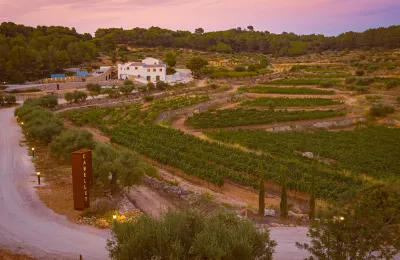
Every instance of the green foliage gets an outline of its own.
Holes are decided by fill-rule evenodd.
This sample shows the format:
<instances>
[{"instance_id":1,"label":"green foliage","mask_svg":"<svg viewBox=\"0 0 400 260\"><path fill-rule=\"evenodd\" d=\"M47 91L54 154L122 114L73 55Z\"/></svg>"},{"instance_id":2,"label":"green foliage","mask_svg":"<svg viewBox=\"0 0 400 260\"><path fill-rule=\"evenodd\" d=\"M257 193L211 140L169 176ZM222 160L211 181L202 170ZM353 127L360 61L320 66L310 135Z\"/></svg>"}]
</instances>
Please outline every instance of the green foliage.
<instances>
[{"instance_id":1,"label":"green foliage","mask_svg":"<svg viewBox=\"0 0 400 260\"><path fill-rule=\"evenodd\" d=\"M252 100L248 100L241 103L240 106L261 107L270 107L270 101L274 102L273 106L284 107L300 107L323 106L327 106L343 104L341 103L343 102L330 99L322 98L291 98L284 97L280 98L257 98Z\"/></svg>"},{"instance_id":2,"label":"green foliage","mask_svg":"<svg viewBox=\"0 0 400 260\"><path fill-rule=\"evenodd\" d=\"M44 108L55 108L58 104L57 96L53 95L48 95L33 99L29 98L24 101L24 105L31 106L40 106Z\"/></svg>"},{"instance_id":3,"label":"green foliage","mask_svg":"<svg viewBox=\"0 0 400 260\"><path fill-rule=\"evenodd\" d=\"M9 105L15 104L16 102L16 97L12 95L6 95L0 94L0 106Z\"/></svg>"},{"instance_id":4,"label":"green foliage","mask_svg":"<svg viewBox=\"0 0 400 260\"><path fill-rule=\"evenodd\" d=\"M264 232L258 232L250 221L246 220L242 220L233 215L225 213L219 213L209 216L205 216L189 211L183 212L168 212L156 220L146 216L140 217L137 222L118 223L112 227L113 238L108 240L107 247L110 252L110 257L115 260L132 259L236 259L247 259L251 260L260 259L272 259L272 256L276 242L270 239L268 231Z\"/></svg>"},{"instance_id":5,"label":"green foliage","mask_svg":"<svg viewBox=\"0 0 400 260\"><path fill-rule=\"evenodd\" d=\"M264 180L264 176L262 173L259 178L259 215L263 217L265 212L265 191ZM262 172L263 172L263 169L259 170Z\"/></svg>"},{"instance_id":6,"label":"green foliage","mask_svg":"<svg viewBox=\"0 0 400 260\"><path fill-rule=\"evenodd\" d=\"M286 173L287 169L283 166L282 165L280 169L280 173L282 176L282 181L281 185L282 185L281 191L280 208L280 216L284 218L287 218L288 216L288 211L289 211L288 207L287 186L287 180Z\"/></svg>"},{"instance_id":7,"label":"green foliage","mask_svg":"<svg viewBox=\"0 0 400 260\"><path fill-rule=\"evenodd\" d=\"M129 86L133 85L133 82L131 80L127 79L125 79L123 83L123 85L125 85Z\"/></svg>"},{"instance_id":8,"label":"green foliage","mask_svg":"<svg viewBox=\"0 0 400 260\"><path fill-rule=\"evenodd\" d=\"M172 51L169 51L165 53L164 58L165 62L167 63L168 67L172 67L171 68L175 67L176 63L176 59L177 55L176 53Z\"/></svg>"},{"instance_id":9,"label":"green foliage","mask_svg":"<svg viewBox=\"0 0 400 260\"><path fill-rule=\"evenodd\" d=\"M367 86L355 86L354 89L357 93L362 94L368 93L369 87Z\"/></svg>"},{"instance_id":10,"label":"green foliage","mask_svg":"<svg viewBox=\"0 0 400 260\"><path fill-rule=\"evenodd\" d=\"M4 22L0 24L0 64L0 82L19 83L36 80L42 78L49 77L51 73L62 72L63 69L71 65L88 62L98 57L99 53L89 34L79 34L73 29L57 26L39 26L35 28L16 24L9 22Z\"/></svg>"},{"instance_id":11,"label":"green foliage","mask_svg":"<svg viewBox=\"0 0 400 260\"><path fill-rule=\"evenodd\" d=\"M64 97L66 101L70 103L72 102L76 103L85 101L87 98L87 94L85 92L81 91L74 90L76 91L72 92L68 92L64 94Z\"/></svg>"},{"instance_id":12,"label":"green foliage","mask_svg":"<svg viewBox=\"0 0 400 260\"><path fill-rule=\"evenodd\" d=\"M356 78L355 85L360 86L368 86L374 82L375 80L372 78L358 78L357 80Z\"/></svg>"},{"instance_id":13,"label":"green foliage","mask_svg":"<svg viewBox=\"0 0 400 260\"><path fill-rule=\"evenodd\" d=\"M336 93L332 90L324 90L309 88L298 88L292 87L288 88L278 87L269 87L257 86L255 87L247 88L243 87L239 88L239 91L243 92L256 93L264 93L285 94L301 94L301 95L305 94L326 95L332 95Z\"/></svg>"},{"instance_id":14,"label":"green foliage","mask_svg":"<svg viewBox=\"0 0 400 260\"><path fill-rule=\"evenodd\" d=\"M294 151L310 152L323 158L328 158L332 160L332 167L339 169L344 169L350 171L355 174L364 174L383 179L392 178L397 178L400 165L398 158L400 152L400 148L397 144L400 140L400 130L395 128L392 129L380 126L371 126L366 128L358 128L353 131L330 131L322 130L311 132L287 132L275 133L257 130L218 131L206 132L208 137L224 142L234 144L239 144L245 147L255 150L273 154L281 157L290 158L294 156ZM316 176L316 188L318 193L319 186L318 182L320 177Z\"/></svg>"},{"instance_id":15,"label":"green foliage","mask_svg":"<svg viewBox=\"0 0 400 260\"><path fill-rule=\"evenodd\" d=\"M118 87L118 91L119 91L123 94L127 96L127 95L131 94L134 89L134 86L132 85L124 85L126 84L123 85Z\"/></svg>"},{"instance_id":16,"label":"green foliage","mask_svg":"<svg viewBox=\"0 0 400 260\"><path fill-rule=\"evenodd\" d=\"M70 161L70 156L72 152L82 149L87 149L91 150L95 148L95 143L93 139L93 135L89 132L84 130L66 130L52 140L49 146L51 152L54 157L58 158L62 158L67 161Z\"/></svg>"},{"instance_id":17,"label":"green foliage","mask_svg":"<svg viewBox=\"0 0 400 260\"><path fill-rule=\"evenodd\" d=\"M157 81L156 84L156 88L160 90L166 90L169 86L169 84L163 81Z\"/></svg>"},{"instance_id":18,"label":"green foliage","mask_svg":"<svg viewBox=\"0 0 400 260\"><path fill-rule=\"evenodd\" d=\"M91 92L99 93L101 92L101 88L100 84L93 83L89 83L86 85L86 89Z\"/></svg>"},{"instance_id":19,"label":"green foliage","mask_svg":"<svg viewBox=\"0 0 400 260\"><path fill-rule=\"evenodd\" d=\"M395 110L393 106L380 103L381 104L374 104L370 107L369 112L370 115L376 117L383 117L388 115L394 113Z\"/></svg>"},{"instance_id":20,"label":"green foliage","mask_svg":"<svg viewBox=\"0 0 400 260\"><path fill-rule=\"evenodd\" d=\"M210 49L217 52L226 53L231 53L233 50L231 46L227 44L220 42L219 42L214 46L210 48Z\"/></svg>"},{"instance_id":21,"label":"green foliage","mask_svg":"<svg viewBox=\"0 0 400 260\"><path fill-rule=\"evenodd\" d=\"M174 68L170 67L167 67L166 71L167 75L172 75L176 73L177 72Z\"/></svg>"},{"instance_id":22,"label":"green foliage","mask_svg":"<svg viewBox=\"0 0 400 260\"><path fill-rule=\"evenodd\" d=\"M370 102L375 102L379 101L383 99L383 96L379 95L365 95L365 99Z\"/></svg>"},{"instance_id":23,"label":"green foliage","mask_svg":"<svg viewBox=\"0 0 400 260\"><path fill-rule=\"evenodd\" d=\"M150 102L154 100L154 96L147 95L143 97L146 102Z\"/></svg>"},{"instance_id":24,"label":"green foliage","mask_svg":"<svg viewBox=\"0 0 400 260\"><path fill-rule=\"evenodd\" d=\"M106 88L101 90L101 94L105 94L108 95L109 98L117 98L121 96L121 94L119 90L117 89Z\"/></svg>"},{"instance_id":25,"label":"green foliage","mask_svg":"<svg viewBox=\"0 0 400 260\"><path fill-rule=\"evenodd\" d=\"M355 75L361 77L365 75L365 72L362 70L357 70L355 73Z\"/></svg>"},{"instance_id":26,"label":"green foliage","mask_svg":"<svg viewBox=\"0 0 400 260\"><path fill-rule=\"evenodd\" d=\"M387 89L391 89L396 87L400 84L397 82L399 81L391 80L386 83L386 87Z\"/></svg>"},{"instance_id":27,"label":"green foliage","mask_svg":"<svg viewBox=\"0 0 400 260\"><path fill-rule=\"evenodd\" d=\"M354 77L349 77L345 79L345 83L347 84L351 84L356 83L354 82L358 79Z\"/></svg>"},{"instance_id":28,"label":"green foliage","mask_svg":"<svg viewBox=\"0 0 400 260\"><path fill-rule=\"evenodd\" d=\"M258 74L257 72L249 71L244 71L240 72L234 71L215 71L209 76L212 78L225 78L242 77L248 77L257 76Z\"/></svg>"},{"instance_id":29,"label":"green foliage","mask_svg":"<svg viewBox=\"0 0 400 260\"><path fill-rule=\"evenodd\" d=\"M291 41L290 44L287 54L289 56L297 56L305 54L308 52L308 45L310 45L306 42L298 41Z\"/></svg>"},{"instance_id":30,"label":"green foliage","mask_svg":"<svg viewBox=\"0 0 400 260\"><path fill-rule=\"evenodd\" d=\"M246 68L242 66L236 66L234 69L235 72L242 72L246 71Z\"/></svg>"},{"instance_id":31,"label":"green foliage","mask_svg":"<svg viewBox=\"0 0 400 260\"><path fill-rule=\"evenodd\" d=\"M330 81L321 81L320 83L320 87L325 88L330 88L334 86L335 84L334 82Z\"/></svg>"},{"instance_id":32,"label":"green foliage","mask_svg":"<svg viewBox=\"0 0 400 260\"><path fill-rule=\"evenodd\" d=\"M267 124L271 123L292 121L301 120L305 120L325 118L341 116L345 115L347 111L341 110L330 110L324 111L320 110L308 111L265 111L254 109L226 109L222 110L219 110L199 113L189 117L186 123L190 126L196 128L214 128L229 127L249 125Z\"/></svg>"},{"instance_id":33,"label":"green foliage","mask_svg":"<svg viewBox=\"0 0 400 260\"><path fill-rule=\"evenodd\" d=\"M322 83L326 82L326 80L316 79L293 79L291 80L282 79L278 80L275 80L262 83L265 85L319 85ZM330 80L330 83L333 84L339 83L339 81L337 80L332 80L334 79Z\"/></svg>"},{"instance_id":34,"label":"green foliage","mask_svg":"<svg viewBox=\"0 0 400 260\"><path fill-rule=\"evenodd\" d=\"M311 239L310 243L296 243L297 247L301 249L306 250L314 257L321 259L331 259L335 260L348 259L394 259L396 255L400 252L400 232L399 228L400 220L400 201L397 193L391 191L391 188L382 186L374 186L368 188L349 198L349 196L345 199L346 203L340 203L334 208L327 212L320 222L315 222L309 230L308 235Z\"/></svg>"},{"instance_id":35,"label":"green foliage","mask_svg":"<svg viewBox=\"0 0 400 260\"><path fill-rule=\"evenodd\" d=\"M198 57L193 57L187 62L186 67L191 70L193 71L191 72L197 73L201 69L208 65L208 62L202 58Z\"/></svg>"},{"instance_id":36,"label":"green foliage","mask_svg":"<svg viewBox=\"0 0 400 260\"><path fill-rule=\"evenodd\" d=\"M309 215L308 213L309 218L311 221L315 219L316 208L315 187L315 179L314 168L313 171L312 176L311 191L309 201Z\"/></svg>"}]
</instances>

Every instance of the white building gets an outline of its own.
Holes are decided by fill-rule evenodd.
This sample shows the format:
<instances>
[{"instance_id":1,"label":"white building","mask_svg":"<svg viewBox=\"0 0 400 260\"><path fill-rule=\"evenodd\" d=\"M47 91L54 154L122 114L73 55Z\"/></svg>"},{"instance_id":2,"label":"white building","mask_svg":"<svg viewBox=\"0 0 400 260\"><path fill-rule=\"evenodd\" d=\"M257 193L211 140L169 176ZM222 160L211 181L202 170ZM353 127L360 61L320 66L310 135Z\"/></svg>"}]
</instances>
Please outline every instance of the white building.
<instances>
[{"instance_id":1,"label":"white building","mask_svg":"<svg viewBox=\"0 0 400 260\"><path fill-rule=\"evenodd\" d=\"M149 57L139 62L131 62L123 64L118 64L118 79L124 80L127 79L138 81L144 83L152 82L155 83L158 81L166 81L166 65L160 60L153 58Z\"/></svg>"}]
</instances>

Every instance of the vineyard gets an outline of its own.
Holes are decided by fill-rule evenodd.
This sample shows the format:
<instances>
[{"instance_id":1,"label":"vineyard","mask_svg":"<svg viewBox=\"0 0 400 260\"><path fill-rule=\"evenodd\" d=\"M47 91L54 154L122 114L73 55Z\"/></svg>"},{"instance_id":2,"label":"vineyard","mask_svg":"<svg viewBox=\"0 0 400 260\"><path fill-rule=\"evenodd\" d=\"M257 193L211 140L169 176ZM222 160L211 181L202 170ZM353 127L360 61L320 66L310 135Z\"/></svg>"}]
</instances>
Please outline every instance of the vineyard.
<instances>
[{"instance_id":1,"label":"vineyard","mask_svg":"<svg viewBox=\"0 0 400 260\"><path fill-rule=\"evenodd\" d=\"M277 80L265 82L262 84L269 85L318 85L325 80L317 79L295 79L289 80L283 79L281 80ZM340 83L340 80L334 79L331 80L333 83Z\"/></svg>"},{"instance_id":2,"label":"vineyard","mask_svg":"<svg viewBox=\"0 0 400 260\"><path fill-rule=\"evenodd\" d=\"M332 132L323 130L314 132L289 132L275 133L255 130L221 131L206 132L205 134L214 139L225 142L235 144L240 144L252 149L261 150L277 155L286 157L293 155L293 151L312 152L316 155L334 160L333 165L341 169L346 169L358 174L367 174L379 178L383 178L398 182L398 177L400 173L400 162L399 158L400 152L400 129L393 129L380 126L372 126L365 128L359 128L353 131L336 131Z\"/></svg>"},{"instance_id":3,"label":"vineyard","mask_svg":"<svg viewBox=\"0 0 400 260\"><path fill-rule=\"evenodd\" d=\"M240 93L241 92L255 93L274 94L299 94L303 95L303 94L324 95L332 95L336 93L332 90L325 90L309 88L297 88L293 87L289 88L271 87L268 87L256 86L257 87L245 88L239 88Z\"/></svg>"},{"instance_id":4,"label":"vineyard","mask_svg":"<svg viewBox=\"0 0 400 260\"><path fill-rule=\"evenodd\" d=\"M289 160L279 159L268 156L261 156L196 138L185 134L177 130L154 125L137 125L119 127L108 131L111 136L111 141L123 145L160 162L174 167L190 175L194 175L217 185L223 185L225 179L231 180L256 187L261 166L268 171L264 172L266 179L280 184L283 178L278 174L280 165L284 165L288 168L287 175L289 188L298 191L309 192L311 187L310 162L302 162L295 160ZM315 172L317 179L317 193L320 198L333 199L346 190L360 188L361 182L355 178L344 175L325 169L320 169Z\"/></svg>"},{"instance_id":5,"label":"vineyard","mask_svg":"<svg viewBox=\"0 0 400 260\"><path fill-rule=\"evenodd\" d=\"M193 105L209 100L209 96L180 96L176 97L159 99L152 102L147 109L142 109L142 104L132 104L120 107L106 108L88 108L84 110L69 110L61 113L61 116L70 119L78 125L90 125L94 126L104 124L111 126L124 122L128 124L146 123L151 124L160 113L164 111L176 109Z\"/></svg>"},{"instance_id":6,"label":"vineyard","mask_svg":"<svg viewBox=\"0 0 400 260\"><path fill-rule=\"evenodd\" d=\"M210 128L217 128L241 126L267 124L271 123L304 120L327 118L342 116L346 114L346 110L328 110L324 111L320 110L308 111L271 111L252 109L226 109L224 110L208 111L197 114L195 114L187 119L186 123L193 128L201 128L205 129Z\"/></svg>"},{"instance_id":7,"label":"vineyard","mask_svg":"<svg viewBox=\"0 0 400 260\"><path fill-rule=\"evenodd\" d=\"M320 98L289 98L283 97L281 98L257 98L252 100L248 100L241 103L240 106L261 107L267 107L271 106L282 107L303 107L322 106L341 105L343 102L330 99Z\"/></svg>"}]
</instances>

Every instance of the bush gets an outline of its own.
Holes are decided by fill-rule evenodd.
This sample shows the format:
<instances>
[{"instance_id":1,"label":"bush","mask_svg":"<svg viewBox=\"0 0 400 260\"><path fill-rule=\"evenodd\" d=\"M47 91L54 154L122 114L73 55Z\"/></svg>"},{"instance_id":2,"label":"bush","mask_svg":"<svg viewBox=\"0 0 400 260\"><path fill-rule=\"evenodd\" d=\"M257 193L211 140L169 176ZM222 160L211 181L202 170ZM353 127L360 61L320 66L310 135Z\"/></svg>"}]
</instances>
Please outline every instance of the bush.
<instances>
[{"instance_id":1,"label":"bush","mask_svg":"<svg viewBox=\"0 0 400 260\"><path fill-rule=\"evenodd\" d=\"M388 115L394 113L395 110L393 106L384 104L376 104L372 105L369 111L369 113L371 116L378 117L383 117Z\"/></svg>"},{"instance_id":2,"label":"bush","mask_svg":"<svg viewBox=\"0 0 400 260\"><path fill-rule=\"evenodd\" d=\"M396 87L398 86L398 82L394 80L389 80L391 81L386 82L386 87L387 89L391 89Z\"/></svg>"},{"instance_id":3,"label":"bush","mask_svg":"<svg viewBox=\"0 0 400 260\"><path fill-rule=\"evenodd\" d=\"M170 67L167 67L166 72L167 75L172 75L176 73L177 72L174 68Z\"/></svg>"},{"instance_id":4,"label":"bush","mask_svg":"<svg viewBox=\"0 0 400 260\"><path fill-rule=\"evenodd\" d=\"M255 66L251 64L251 65L248 66L247 71L251 72L255 72L256 71L256 67Z\"/></svg>"},{"instance_id":5,"label":"bush","mask_svg":"<svg viewBox=\"0 0 400 260\"><path fill-rule=\"evenodd\" d=\"M101 86L98 84L92 83L90 83L86 85L86 89L91 92L100 93L101 91Z\"/></svg>"},{"instance_id":6,"label":"bush","mask_svg":"<svg viewBox=\"0 0 400 260\"><path fill-rule=\"evenodd\" d=\"M242 72L246 71L245 67L242 66L238 66L234 68L234 71L237 72Z\"/></svg>"},{"instance_id":7,"label":"bush","mask_svg":"<svg viewBox=\"0 0 400 260\"><path fill-rule=\"evenodd\" d=\"M55 115L49 111L39 108L35 108L31 113L26 115L23 119L25 123L24 124L24 130L28 135L28 137L47 144L51 142L53 138L61 133L63 129L63 122Z\"/></svg>"},{"instance_id":8,"label":"bush","mask_svg":"<svg viewBox=\"0 0 400 260\"><path fill-rule=\"evenodd\" d=\"M97 200L93 203L91 203L90 208L85 209L82 214L83 217L103 217L108 213L117 211L118 205L118 199L101 198L102 199Z\"/></svg>"},{"instance_id":9,"label":"bush","mask_svg":"<svg viewBox=\"0 0 400 260\"><path fill-rule=\"evenodd\" d=\"M372 102L376 102L382 99L384 97L380 95L366 95L365 98L367 101Z\"/></svg>"},{"instance_id":10,"label":"bush","mask_svg":"<svg viewBox=\"0 0 400 260\"><path fill-rule=\"evenodd\" d=\"M107 242L107 248L110 252L110 257L115 260L130 259L264 259L268 260L272 258L276 242L270 239L269 232L258 232L250 220L242 220L231 214L223 213L219 213L209 216L205 216L189 211L184 212L169 212L156 219L145 216L140 217L136 222L118 223L112 228L113 238Z\"/></svg>"},{"instance_id":11,"label":"bush","mask_svg":"<svg viewBox=\"0 0 400 260\"><path fill-rule=\"evenodd\" d=\"M146 84L146 88L149 90L153 90L156 89L156 85L154 83L150 82Z\"/></svg>"},{"instance_id":12,"label":"bush","mask_svg":"<svg viewBox=\"0 0 400 260\"><path fill-rule=\"evenodd\" d=\"M120 93L119 90L107 88L108 89L103 89L101 92L101 94L105 94L109 96L108 97L112 98L116 98L120 97Z\"/></svg>"},{"instance_id":13,"label":"bush","mask_svg":"<svg viewBox=\"0 0 400 260\"><path fill-rule=\"evenodd\" d=\"M30 88L26 89L13 89L6 92L16 94L21 93L27 93L40 92L41 90L42 89L34 88Z\"/></svg>"},{"instance_id":14,"label":"bush","mask_svg":"<svg viewBox=\"0 0 400 260\"><path fill-rule=\"evenodd\" d=\"M120 86L118 89L119 91L125 95L127 95L131 94L134 89L134 86L132 85L122 85L124 86Z\"/></svg>"},{"instance_id":15,"label":"bush","mask_svg":"<svg viewBox=\"0 0 400 260\"><path fill-rule=\"evenodd\" d=\"M62 158L67 161L70 161L70 156L72 152L82 149L87 149L91 150L95 148L95 143L93 139L93 135L89 132L84 130L68 130L63 132L58 136L53 139L49 147L54 157L58 158Z\"/></svg>"},{"instance_id":16,"label":"bush","mask_svg":"<svg viewBox=\"0 0 400 260\"><path fill-rule=\"evenodd\" d=\"M156 88L160 90L164 90L168 88L169 86L166 82L162 81L157 81L156 86Z\"/></svg>"},{"instance_id":17,"label":"bush","mask_svg":"<svg viewBox=\"0 0 400 260\"><path fill-rule=\"evenodd\" d=\"M127 79L125 79L123 83L123 85L133 85L133 82L131 80Z\"/></svg>"},{"instance_id":18,"label":"bush","mask_svg":"<svg viewBox=\"0 0 400 260\"><path fill-rule=\"evenodd\" d=\"M331 81L324 81L320 82L320 87L325 88L329 88L334 86L334 83Z\"/></svg>"},{"instance_id":19,"label":"bush","mask_svg":"<svg viewBox=\"0 0 400 260\"><path fill-rule=\"evenodd\" d=\"M348 84L353 84L356 80L356 78L354 77L349 77L345 79L345 83Z\"/></svg>"},{"instance_id":20,"label":"bush","mask_svg":"<svg viewBox=\"0 0 400 260\"><path fill-rule=\"evenodd\" d=\"M365 72L362 70L357 70L355 73L356 76L360 76L360 77L365 75Z\"/></svg>"},{"instance_id":21,"label":"bush","mask_svg":"<svg viewBox=\"0 0 400 260\"><path fill-rule=\"evenodd\" d=\"M355 85L360 86L368 86L375 81L373 78L360 78L355 81Z\"/></svg>"},{"instance_id":22,"label":"bush","mask_svg":"<svg viewBox=\"0 0 400 260\"><path fill-rule=\"evenodd\" d=\"M16 97L12 95L1 95L0 93L0 106L15 104L16 102Z\"/></svg>"},{"instance_id":23,"label":"bush","mask_svg":"<svg viewBox=\"0 0 400 260\"><path fill-rule=\"evenodd\" d=\"M85 92L81 91L76 91L72 92L68 92L64 94L64 98L67 102L72 103L72 102L77 103L83 101L85 101L87 98L87 94Z\"/></svg>"},{"instance_id":24,"label":"bush","mask_svg":"<svg viewBox=\"0 0 400 260\"><path fill-rule=\"evenodd\" d=\"M146 95L145 97L144 95L144 99L146 102L150 102L154 100L154 96Z\"/></svg>"},{"instance_id":25,"label":"bush","mask_svg":"<svg viewBox=\"0 0 400 260\"><path fill-rule=\"evenodd\" d=\"M356 91L360 94L362 94L367 93L369 89L368 86L355 86L354 89Z\"/></svg>"}]
</instances>

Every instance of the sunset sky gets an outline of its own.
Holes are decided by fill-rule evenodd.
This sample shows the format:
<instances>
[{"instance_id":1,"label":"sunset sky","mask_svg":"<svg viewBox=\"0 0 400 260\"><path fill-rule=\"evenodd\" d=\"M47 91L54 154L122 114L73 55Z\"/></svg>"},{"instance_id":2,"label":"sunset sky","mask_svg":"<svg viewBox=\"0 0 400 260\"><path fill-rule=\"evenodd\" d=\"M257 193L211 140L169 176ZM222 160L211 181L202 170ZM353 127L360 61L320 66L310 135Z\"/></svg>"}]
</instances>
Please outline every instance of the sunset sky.
<instances>
[{"instance_id":1,"label":"sunset sky","mask_svg":"<svg viewBox=\"0 0 400 260\"><path fill-rule=\"evenodd\" d=\"M227 29L252 25L258 30L280 33L284 31L301 34L316 33L322 33L328 35L335 35L347 31L361 31L370 28L400 24L400 0L394 0L237 0L110 0L106 1L97 0L0 0L0 22L9 21L33 26L40 25L61 25L71 27L75 27L78 32L86 32L93 33L98 28L120 27L125 28L159 26L163 28L187 30L194 31L196 27L201 27L208 31Z\"/></svg>"}]
</instances>

